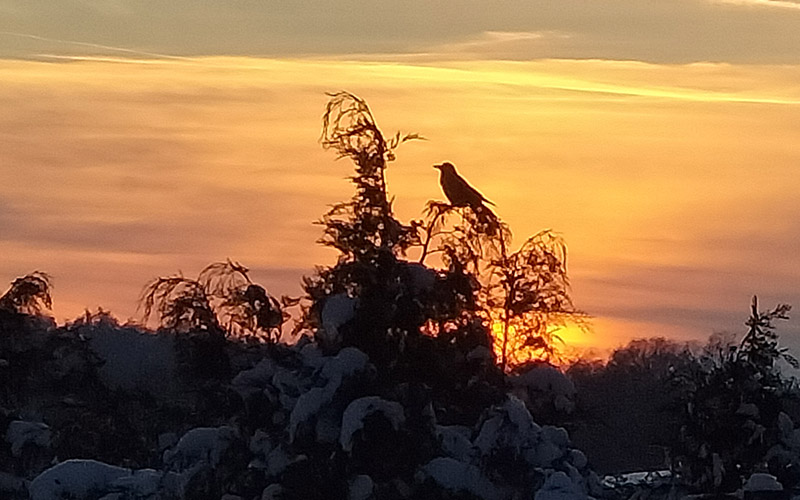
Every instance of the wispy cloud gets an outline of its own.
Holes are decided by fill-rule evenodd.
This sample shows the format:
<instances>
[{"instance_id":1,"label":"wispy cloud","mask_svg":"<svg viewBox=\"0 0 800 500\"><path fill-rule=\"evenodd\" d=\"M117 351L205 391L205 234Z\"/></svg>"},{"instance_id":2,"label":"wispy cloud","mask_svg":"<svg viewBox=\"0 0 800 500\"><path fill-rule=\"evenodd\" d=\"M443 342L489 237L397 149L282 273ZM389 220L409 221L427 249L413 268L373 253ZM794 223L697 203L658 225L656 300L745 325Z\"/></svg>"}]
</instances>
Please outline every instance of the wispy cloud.
<instances>
[{"instance_id":1,"label":"wispy cloud","mask_svg":"<svg viewBox=\"0 0 800 500\"><path fill-rule=\"evenodd\" d=\"M800 2L789 0L710 0L714 3L727 4L752 7L761 7L783 9L787 9L800 10Z\"/></svg>"},{"instance_id":2,"label":"wispy cloud","mask_svg":"<svg viewBox=\"0 0 800 500\"><path fill-rule=\"evenodd\" d=\"M485 31L475 36L466 39L432 46L424 52L429 58L462 59L530 59L532 53L540 53L552 43L569 39L574 35L568 33L556 31Z\"/></svg>"},{"instance_id":3,"label":"wispy cloud","mask_svg":"<svg viewBox=\"0 0 800 500\"><path fill-rule=\"evenodd\" d=\"M442 46L445 48L449 48L453 50L460 50L474 48L495 48L521 42L540 42L546 40L571 38L571 34L555 31L538 31L534 32L522 31L483 31L478 37L458 43Z\"/></svg>"},{"instance_id":4,"label":"wispy cloud","mask_svg":"<svg viewBox=\"0 0 800 500\"><path fill-rule=\"evenodd\" d=\"M145 51L127 48L80 41L59 39L31 34L6 31L0 31L0 35L8 37L12 37L21 38L63 45L78 47L122 54L128 56L162 59L179 60L191 61L191 58L159 53Z\"/></svg>"}]
</instances>

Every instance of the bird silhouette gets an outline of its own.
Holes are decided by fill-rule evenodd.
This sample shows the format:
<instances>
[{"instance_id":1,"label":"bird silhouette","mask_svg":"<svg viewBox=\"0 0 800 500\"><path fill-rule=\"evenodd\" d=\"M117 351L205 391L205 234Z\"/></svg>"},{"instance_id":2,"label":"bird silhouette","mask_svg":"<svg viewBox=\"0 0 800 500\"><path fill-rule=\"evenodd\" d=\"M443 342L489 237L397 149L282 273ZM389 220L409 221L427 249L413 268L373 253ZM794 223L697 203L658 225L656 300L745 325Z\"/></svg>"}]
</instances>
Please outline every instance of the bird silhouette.
<instances>
[{"instance_id":1,"label":"bird silhouette","mask_svg":"<svg viewBox=\"0 0 800 500\"><path fill-rule=\"evenodd\" d=\"M457 173L453 164L448 161L433 167L440 170L440 184L444 193L453 207L469 207L476 216L479 224L479 231L490 236L495 236L500 228L499 218L483 203L494 205Z\"/></svg>"},{"instance_id":2,"label":"bird silhouette","mask_svg":"<svg viewBox=\"0 0 800 500\"><path fill-rule=\"evenodd\" d=\"M448 161L438 165L434 165L435 168L440 170L440 184L444 193L453 207L470 207L474 211L479 212L481 207L485 208L484 203L495 205L483 196L480 192L468 184L468 182L457 173L453 164Z\"/></svg>"}]
</instances>

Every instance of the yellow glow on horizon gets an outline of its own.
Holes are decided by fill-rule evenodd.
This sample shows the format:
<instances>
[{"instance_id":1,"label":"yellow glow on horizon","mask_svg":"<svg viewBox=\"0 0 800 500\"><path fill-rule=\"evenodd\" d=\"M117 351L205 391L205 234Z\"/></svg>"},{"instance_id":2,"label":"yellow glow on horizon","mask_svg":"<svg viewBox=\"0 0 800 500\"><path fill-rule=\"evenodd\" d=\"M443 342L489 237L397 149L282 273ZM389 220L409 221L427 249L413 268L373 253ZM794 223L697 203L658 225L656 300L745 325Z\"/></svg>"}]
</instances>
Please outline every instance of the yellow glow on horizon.
<instances>
[{"instance_id":1,"label":"yellow glow on horizon","mask_svg":"<svg viewBox=\"0 0 800 500\"><path fill-rule=\"evenodd\" d=\"M520 335L517 326L510 324L508 328L508 342L506 346L509 366L512 367L522 362L541 360L546 360L555 364L565 364L584 356L594 357L594 355L600 352L598 345L592 341L592 331L590 323L582 324L567 319L566 325L555 325L548 327L547 337L555 355L549 357L542 349L528 346ZM505 327L502 320L497 319L492 322L490 327L496 359L501 360L505 334ZM608 349L602 349L603 353Z\"/></svg>"}]
</instances>

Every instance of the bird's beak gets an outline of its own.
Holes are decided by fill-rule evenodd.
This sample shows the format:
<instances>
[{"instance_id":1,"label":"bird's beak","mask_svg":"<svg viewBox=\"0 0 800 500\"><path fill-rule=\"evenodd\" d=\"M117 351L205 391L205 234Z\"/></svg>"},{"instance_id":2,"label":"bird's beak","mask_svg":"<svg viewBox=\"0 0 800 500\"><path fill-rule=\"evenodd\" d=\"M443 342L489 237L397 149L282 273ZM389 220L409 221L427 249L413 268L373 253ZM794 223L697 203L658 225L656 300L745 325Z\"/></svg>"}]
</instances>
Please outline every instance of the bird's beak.
<instances>
[{"instance_id":1,"label":"bird's beak","mask_svg":"<svg viewBox=\"0 0 800 500\"><path fill-rule=\"evenodd\" d=\"M441 169L442 165L440 164L436 164L438 165L433 165L433 168L437 169Z\"/></svg>"}]
</instances>

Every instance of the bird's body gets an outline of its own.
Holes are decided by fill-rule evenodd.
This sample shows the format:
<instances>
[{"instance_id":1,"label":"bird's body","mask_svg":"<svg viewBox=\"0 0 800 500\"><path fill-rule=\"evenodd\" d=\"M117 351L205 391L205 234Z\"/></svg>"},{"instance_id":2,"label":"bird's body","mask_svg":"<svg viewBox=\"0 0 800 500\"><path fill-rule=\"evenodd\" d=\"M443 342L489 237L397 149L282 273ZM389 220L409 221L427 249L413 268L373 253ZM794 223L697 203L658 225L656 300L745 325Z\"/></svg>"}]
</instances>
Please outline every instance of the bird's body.
<instances>
[{"instance_id":1,"label":"bird's body","mask_svg":"<svg viewBox=\"0 0 800 500\"><path fill-rule=\"evenodd\" d=\"M440 170L440 184L444 193L452 206L459 207L469 207L476 211L485 203L494 205L457 173L453 164L448 162L438 165L433 166Z\"/></svg>"}]
</instances>

